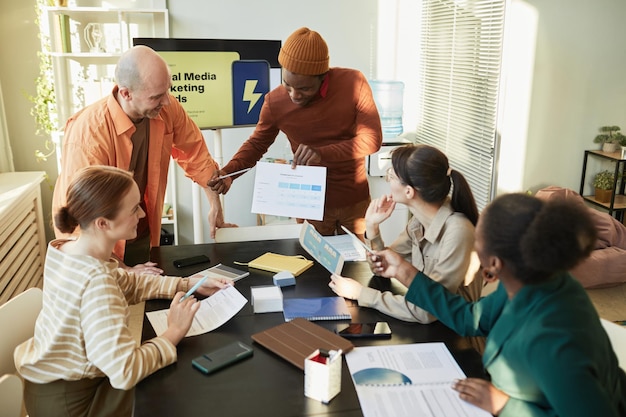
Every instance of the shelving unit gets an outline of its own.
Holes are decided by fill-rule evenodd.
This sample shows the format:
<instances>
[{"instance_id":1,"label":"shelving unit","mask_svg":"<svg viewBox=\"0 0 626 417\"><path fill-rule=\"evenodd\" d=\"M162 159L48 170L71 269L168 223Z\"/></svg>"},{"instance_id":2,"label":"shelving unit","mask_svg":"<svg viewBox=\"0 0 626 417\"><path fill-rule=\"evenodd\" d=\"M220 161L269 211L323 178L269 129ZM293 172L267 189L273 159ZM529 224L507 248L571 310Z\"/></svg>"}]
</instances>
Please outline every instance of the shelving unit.
<instances>
[{"instance_id":1,"label":"shelving unit","mask_svg":"<svg viewBox=\"0 0 626 417\"><path fill-rule=\"evenodd\" d=\"M136 37L169 37L168 9L145 9L90 7L46 7L44 15L47 20L48 35L50 40L51 54L54 71L55 89L57 100L57 109L61 125L73 114L88 104L110 93L114 80L115 65L121 54L132 46L132 39ZM88 29L98 27L100 42L94 42L93 31Z\"/></svg>"},{"instance_id":2,"label":"shelving unit","mask_svg":"<svg viewBox=\"0 0 626 417\"><path fill-rule=\"evenodd\" d=\"M608 153L598 150L586 150L584 156L579 194L588 202L595 206L608 211L609 214L622 221L624 217L624 211L626 211L626 194L625 196L626 182L622 179L626 178L626 159L622 158L621 152ZM587 190L592 190L586 193L585 183L587 176L588 166L591 160L595 160L600 164L609 162L614 164L614 178L613 191L610 202L606 203L596 200L591 184L588 184Z\"/></svg>"}]
</instances>

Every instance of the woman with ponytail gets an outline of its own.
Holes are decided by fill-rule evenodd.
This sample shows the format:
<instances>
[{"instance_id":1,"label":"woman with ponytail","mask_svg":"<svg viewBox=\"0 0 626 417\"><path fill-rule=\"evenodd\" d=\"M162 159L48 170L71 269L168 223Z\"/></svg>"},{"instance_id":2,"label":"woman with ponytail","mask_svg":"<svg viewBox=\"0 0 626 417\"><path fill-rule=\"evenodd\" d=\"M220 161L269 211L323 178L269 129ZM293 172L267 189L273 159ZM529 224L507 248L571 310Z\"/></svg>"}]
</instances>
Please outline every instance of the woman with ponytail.
<instances>
[{"instance_id":1,"label":"woman with ponytail","mask_svg":"<svg viewBox=\"0 0 626 417\"><path fill-rule=\"evenodd\" d=\"M391 153L392 166L386 174L392 192L372 201L365 214L366 236L373 250L382 250L385 246L380 234L380 224L390 217L397 203L405 204L413 216L405 229L388 248L400 254L417 268L455 293L459 292L469 299L473 298L470 294L480 294L480 288L473 288L467 292L463 284L469 266L474 240L474 228L478 219L478 210L469 186L463 175L450 167L447 157L439 150L431 146L421 144L398 147ZM358 300L360 306L373 308L401 320L428 323L437 320L432 315L405 300L403 296L366 287L354 280L333 274L329 286L335 293L346 298ZM483 287L480 278L471 284L476 287Z\"/></svg>"},{"instance_id":2,"label":"woman with ponytail","mask_svg":"<svg viewBox=\"0 0 626 417\"><path fill-rule=\"evenodd\" d=\"M385 277L395 277L408 287L406 299L435 315L443 323L463 336L487 336L482 362L492 381L473 378L457 381L452 385L461 398L495 415L521 417L529 416L608 417L626 416L626 374L621 368L597 313L584 288L567 271L587 257L594 248L596 231L586 207L561 200L544 201L525 194L509 194L497 198L483 212L477 226L475 249L480 260L484 279L489 282L499 280L497 290L476 302L471 302L451 293L391 250L376 252L372 260L377 273Z\"/></svg>"},{"instance_id":3,"label":"woman with ponytail","mask_svg":"<svg viewBox=\"0 0 626 417\"><path fill-rule=\"evenodd\" d=\"M25 380L24 401L29 416L68 416L77 417L132 416L133 410L134 386L145 377L177 360L176 346L185 336L200 305L193 296L180 300L186 291L200 278L184 278L136 273L119 267L118 262L110 257L116 241L136 238L138 220L146 215L140 206L141 198L138 187L130 173L117 168L105 166L90 166L79 172L68 188L66 204L55 213L55 224L58 229L70 233L79 227L80 233L77 239L56 239L49 243L44 270L43 306L35 326L34 337L17 347L14 356L17 370ZM128 328L129 306L150 298L173 298L168 315L168 327L164 333L138 346ZM208 279L196 292L207 297L229 284L231 280Z\"/></svg>"}]
</instances>

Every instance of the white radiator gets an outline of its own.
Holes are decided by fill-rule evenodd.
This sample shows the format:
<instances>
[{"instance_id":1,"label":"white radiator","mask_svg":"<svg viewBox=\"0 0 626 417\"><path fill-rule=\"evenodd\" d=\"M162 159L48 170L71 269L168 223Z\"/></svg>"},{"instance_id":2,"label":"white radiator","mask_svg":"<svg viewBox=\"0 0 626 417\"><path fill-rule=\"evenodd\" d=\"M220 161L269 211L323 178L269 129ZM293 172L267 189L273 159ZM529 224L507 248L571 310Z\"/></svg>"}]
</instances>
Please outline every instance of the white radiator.
<instances>
[{"instance_id":1,"label":"white radiator","mask_svg":"<svg viewBox=\"0 0 626 417\"><path fill-rule=\"evenodd\" d=\"M46 247L41 200L40 184L44 178L44 172L14 172L0 174L0 305L14 296L33 286L42 287L43 279L43 269Z\"/></svg>"}]
</instances>

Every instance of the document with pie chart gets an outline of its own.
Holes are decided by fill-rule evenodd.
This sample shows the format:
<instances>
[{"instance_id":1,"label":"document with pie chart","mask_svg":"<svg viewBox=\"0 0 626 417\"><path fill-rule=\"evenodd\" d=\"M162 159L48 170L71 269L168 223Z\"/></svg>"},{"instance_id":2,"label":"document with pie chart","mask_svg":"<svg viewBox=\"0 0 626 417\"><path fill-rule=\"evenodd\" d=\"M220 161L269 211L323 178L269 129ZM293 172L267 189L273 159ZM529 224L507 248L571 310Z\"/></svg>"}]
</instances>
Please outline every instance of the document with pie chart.
<instances>
[{"instance_id":1,"label":"document with pie chart","mask_svg":"<svg viewBox=\"0 0 626 417\"><path fill-rule=\"evenodd\" d=\"M453 380L466 377L463 372L443 342L356 347L345 356L352 379L357 393L364 417L384 416L407 417L490 417L489 413L459 399L458 393L451 388Z\"/></svg>"}]
</instances>

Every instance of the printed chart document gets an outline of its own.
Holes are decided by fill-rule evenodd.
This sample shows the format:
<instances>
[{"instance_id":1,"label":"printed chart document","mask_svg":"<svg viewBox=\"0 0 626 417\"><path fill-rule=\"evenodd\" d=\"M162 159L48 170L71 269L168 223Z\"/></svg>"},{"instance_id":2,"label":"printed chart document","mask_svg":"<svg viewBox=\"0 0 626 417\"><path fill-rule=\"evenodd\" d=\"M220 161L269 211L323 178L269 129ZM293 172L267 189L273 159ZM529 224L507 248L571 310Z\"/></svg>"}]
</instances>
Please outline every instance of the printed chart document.
<instances>
[{"instance_id":1,"label":"printed chart document","mask_svg":"<svg viewBox=\"0 0 626 417\"><path fill-rule=\"evenodd\" d=\"M334 248L340 252L345 261L366 261L366 253L364 249L356 244L351 236L347 234L342 235L328 236L324 236L325 240L331 244Z\"/></svg>"},{"instance_id":2,"label":"printed chart document","mask_svg":"<svg viewBox=\"0 0 626 417\"><path fill-rule=\"evenodd\" d=\"M233 286L230 285L200 302L200 306L195 316L190 329L185 337L193 336L209 332L217 328L226 322L242 309L248 300ZM167 316L169 309L154 311L145 313L158 336L162 334L167 330Z\"/></svg>"},{"instance_id":3,"label":"printed chart document","mask_svg":"<svg viewBox=\"0 0 626 417\"><path fill-rule=\"evenodd\" d=\"M310 166L298 166L293 170L290 164L284 164L264 162L258 162L256 166L255 182L251 212L254 213L319 220L323 219L326 185L326 167Z\"/></svg>"},{"instance_id":4,"label":"printed chart document","mask_svg":"<svg viewBox=\"0 0 626 417\"><path fill-rule=\"evenodd\" d=\"M396 345L390 345L363 347L357 347L345 356L350 373L355 386L364 417L387 416L404 417L490 417L489 413L461 400L456 392L451 387L454 380L466 377L443 342Z\"/></svg>"},{"instance_id":5,"label":"printed chart document","mask_svg":"<svg viewBox=\"0 0 626 417\"><path fill-rule=\"evenodd\" d=\"M341 274L344 263L344 259L340 251L336 248L309 223L304 221L300 234L299 241L302 247L318 262L327 269L330 273Z\"/></svg>"}]
</instances>

